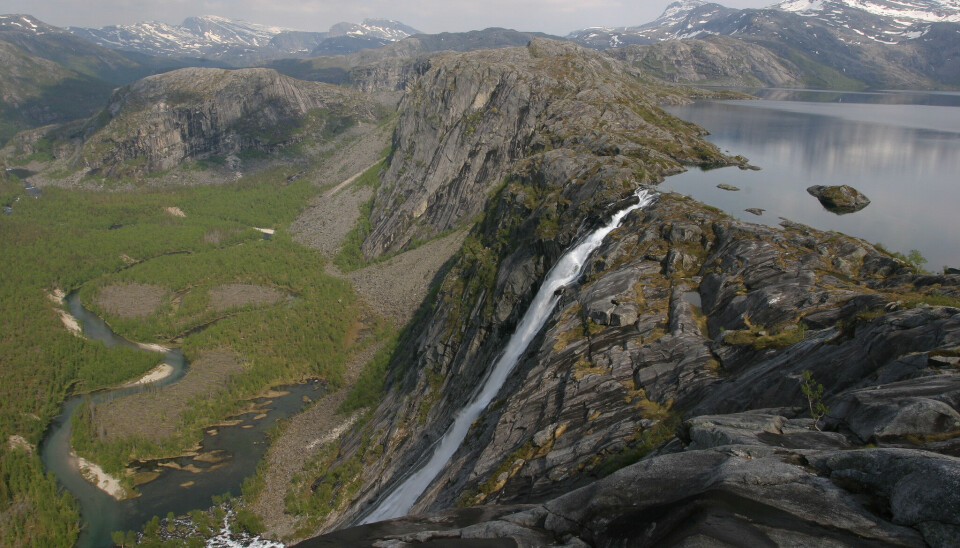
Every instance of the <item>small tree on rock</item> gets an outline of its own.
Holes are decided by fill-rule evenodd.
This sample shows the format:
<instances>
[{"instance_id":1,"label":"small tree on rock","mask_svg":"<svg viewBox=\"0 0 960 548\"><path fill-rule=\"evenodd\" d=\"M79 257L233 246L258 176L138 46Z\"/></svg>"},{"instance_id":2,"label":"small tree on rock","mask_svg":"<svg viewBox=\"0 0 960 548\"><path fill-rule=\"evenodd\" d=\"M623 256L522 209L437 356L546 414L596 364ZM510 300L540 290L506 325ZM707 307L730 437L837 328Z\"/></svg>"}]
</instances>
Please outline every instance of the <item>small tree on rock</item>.
<instances>
[{"instance_id":1,"label":"small tree on rock","mask_svg":"<svg viewBox=\"0 0 960 548\"><path fill-rule=\"evenodd\" d=\"M819 431L821 430L819 424L820 420L829 412L829 407L822 403L822 399L824 390L824 386L814 380L812 371L808 370L804 370L801 374L802 381L801 386L801 391L808 401L811 416L814 420L814 426Z\"/></svg>"}]
</instances>

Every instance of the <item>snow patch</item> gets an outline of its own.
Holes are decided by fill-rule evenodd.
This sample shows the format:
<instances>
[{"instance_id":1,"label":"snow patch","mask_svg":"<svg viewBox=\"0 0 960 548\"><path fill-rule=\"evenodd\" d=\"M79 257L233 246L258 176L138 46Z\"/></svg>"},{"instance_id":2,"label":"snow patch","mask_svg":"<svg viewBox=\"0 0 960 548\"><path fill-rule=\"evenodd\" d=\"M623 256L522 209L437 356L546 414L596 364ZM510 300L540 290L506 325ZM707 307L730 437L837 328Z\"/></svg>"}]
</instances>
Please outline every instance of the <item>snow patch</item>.
<instances>
[{"instance_id":1,"label":"snow patch","mask_svg":"<svg viewBox=\"0 0 960 548\"><path fill-rule=\"evenodd\" d=\"M819 12L823 10L824 6L824 0L789 0L775 6L775 7L780 10L793 12L802 15L810 15L814 12Z\"/></svg>"},{"instance_id":2,"label":"snow patch","mask_svg":"<svg viewBox=\"0 0 960 548\"><path fill-rule=\"evenodd\" d=\"M835 15L843 15L849 10L863 11L881 17L892 19L898 24L907 25L913 22L960 22L960 0L919 0L907 1L885 0L787 0L773 6L773 8L806 16L824 13L831 13Z\"/></svg>"}]
</instances>

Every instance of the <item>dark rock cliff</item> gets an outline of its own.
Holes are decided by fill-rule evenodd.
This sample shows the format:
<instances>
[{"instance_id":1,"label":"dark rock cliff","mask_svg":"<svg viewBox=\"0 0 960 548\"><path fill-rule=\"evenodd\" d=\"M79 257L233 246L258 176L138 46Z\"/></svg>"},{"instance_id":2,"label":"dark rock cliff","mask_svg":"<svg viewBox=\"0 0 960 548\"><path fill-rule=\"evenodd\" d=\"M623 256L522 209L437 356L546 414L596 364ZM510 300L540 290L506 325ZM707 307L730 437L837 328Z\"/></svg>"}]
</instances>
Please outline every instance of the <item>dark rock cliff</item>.
<instances>
[{"instance_id":1,"label":"dark rock cliff","mask_svg":"<svg viewBox=\"0 0 960 548\"><path fill-rule=\"evenodd\" d=\"M441 58L409 91L402 104L391 164L383 177L372 217L374 229L364 245L382 253L401 248L416 237L429 237L484 214L436 291L407 332L394 358L394 388L362 431L342 441L337 461L329 467L354 466L357 459L367 459L372 446L383 456L335 496L344 502L346 489L361 492L355 504L339 504L328 520L343 523L353 518L437 438L504 344L544 274L572 241L630 199L638 184L659 182L665 174L680 172L683 164L726 165L734 162L698 136L703 130L666 114L654 105L661 88L644 85L616 62L570 44L536 40L527 48L472 53Z\"/></svg>"},{"instance_id":2,"label":"dark rock cliff","mask_svg":"<svg viewBox=\"0 0 960 548\"><path fill-rule=\"evenodd\" d=\"M501 183L517 161L551 150L570 150L618 161L626 170L635 169L637 181L652 182L666 172L679 170L678 163L722 163L713 147L696 138L699 130L664 114L657 107L653 87L642 85L628 68L599 54L567 43L535 38L528 47L450 55L433 60L429 70L415 81L400 105L401 113L394 139L394 155L377 194L371 219L374 228L362 246L365 256L372 257L399 250L417 240L433 236L456 227L483 211L490 191Z\"/></svg>"},{"instance_id":3,"label":"dark rock cliff","mask_svg":"<svg viewBox=\"0 0 960 548\"><path fill-rule=\"evenodd\" d=\"M388 533L371 526L342 533L357 539L508 538L523 546L585 542L593 546L674 545L698 539L704 545L740 544L747 538L764 545L816 544L827 537L838 545L953 546L959 530L956 493L960 483L960 357L960 277L920 275L861 241L792 224L780 230L735 221L690 200L664 194L656 204L632 215L595 253L582 282L565 290L560 304L512 377L412 513L478 505L508 508L498 517L470 518L454 511L448 521L404 519ZM423 331L407 367L425 367L423 383L397 385L388 400L397 413L372 422L373 444L383 444L385 458L368 458L366 466L386 485L394 467L409 466L401 451L421 435L432 441L431 424L444 424L497 351L483 347L516 322L508 312L523 311L507 288L535 283L537 265L511 256L501 262L489 321L482 320L484 297L460 307L477 314L461 326L477 324L491 333L483 343L477 336L444 337L441 328ZM803 370L824 386L823 400L831 409L819 423L812 420L801 387ZM450 300L441 292L436 311L449 313ZM424 401L436 402L417 422Z\"/></svg>"},{"instance_id":4,"label":"dark rock cliff","mask_svg":"<svg viewBox=\"0 0 960 548\"><path fill-rule=\"evenodd\" d=\"M925 276L860 240L785 222L780 229L744 223L684 197L667 194L629 216L589 258L583 278L563 290L559 304L494 401L474 424L465 441L411 511L438 514L336 532L307 544L403 545L434 540L467 547L486 539L519 546L756 545L810 545L829 539L836 545L952 545L960 532L956 495L960 482L960 275ZM327 531L355 523L428 454L507 342L545 274L571 242L625 204L638 185L655 183L685 164L735 164L697 137L697 129L653 108L655 92L638 83L624 67L564 45L536 41L527 49L444 58L421 78L402 103L392 163L383 180L365 250L374 255L401 248L416 237L428 237L483 213L392 356L389 391L351 433L334 442L296 489L321 499ZM830 411L816 421L810 414L821 399ZM578 77L557 78L560 68Z\"/></svg>"}]
</instances>

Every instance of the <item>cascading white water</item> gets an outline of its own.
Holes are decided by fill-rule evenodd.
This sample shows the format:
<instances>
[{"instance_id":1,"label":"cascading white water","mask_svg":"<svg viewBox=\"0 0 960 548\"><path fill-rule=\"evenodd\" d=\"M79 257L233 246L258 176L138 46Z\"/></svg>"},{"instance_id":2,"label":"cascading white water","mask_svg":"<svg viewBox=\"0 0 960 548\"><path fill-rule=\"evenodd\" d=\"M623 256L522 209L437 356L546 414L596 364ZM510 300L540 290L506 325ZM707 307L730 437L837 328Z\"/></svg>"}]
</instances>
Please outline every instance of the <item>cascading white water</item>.
<instances>
[{"instance_id":1,"label":"cascading white water","mask_svg":"<svg viewBox=\"0 0 960 548\"><path fill-rule=\"evenodd\" d=\"M653 193L642 189L637 192L639 202L616 213L608 224L596 230L573 248L565 253L551 270L520 322L502 354L468 405L458 413L453 423L441 439L429 461L395 488L361 523L369 523L404 516L440 472L456 451L466 436L471 426L496 395L514 368L521 355L549 317L559 299L555 293L559 289L577 279L587 258L610 232L617 228L629 213L650 203Z\"/></svg>"}]
</instances>

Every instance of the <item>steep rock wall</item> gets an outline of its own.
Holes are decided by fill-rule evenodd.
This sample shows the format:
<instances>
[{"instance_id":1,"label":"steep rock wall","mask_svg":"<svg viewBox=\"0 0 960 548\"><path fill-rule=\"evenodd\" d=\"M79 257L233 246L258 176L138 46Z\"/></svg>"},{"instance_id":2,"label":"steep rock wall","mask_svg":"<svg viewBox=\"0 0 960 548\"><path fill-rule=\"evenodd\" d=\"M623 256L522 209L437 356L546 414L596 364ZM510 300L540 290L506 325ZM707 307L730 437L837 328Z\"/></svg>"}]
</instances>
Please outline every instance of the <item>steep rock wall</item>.
<instances>
[{"instance_id":1,"label":"steep rock wall","mask_svg":"<svg viewBox=\"0 0 960 548\"><path fill-rule=\"evenodd\" d=\"M430 69L413 84L400 105L401 114L394 140L394 154L377 195L371 218L373 229L362 245L367 258L399 250L420 239L432 237L471 219L483 210L490 190L501 183L517 162L546 150L565 148L583 150L599 156L621 156L642 161L648 173L638 173L639 180L654 181L661 173L679 169L675 158L684 163L709 163L718 161L715 149L696 138L699 130L664 114L655 106L658 99L652 86L641 84L628 68L599 54L567 43L535 38L529 46L446 56L433 60Z\"/></svg>"},{"instance_id":2,"label":"steep rock wall","mask_svg":"<svg viewBox=\"0 0 960 548\"><path fill-rule=\"evenodd\" d=\"M943 544L960 523L939 508L953 500L936 486L955 484L960 468L957 444L960 422L956 361L960 351L960 276L927 276L857 239L787 223L780 230L741 222L684 197L663 194L655 204L631 214L591 257L582 280L564 289L560 303L492 404L474 424L462 445L412 509L413 514L477 505L543 504L528 513L421 538L512 538L521 545L581 541L606 547L687 539L765 538L774 544L828 537L839 543ZM650 110L629 109L614 91L635 90L643 97L642 87L603 85L616 80L616 68L585 87L565 108L551 111L564 97L550 99L537 119L551 121L538 129L490 195L477 177L417 180L433 189L432 194L410 183L382 189L380 198L424 195L426 206L406 207L404 201L373 216L382 232L399 238L416 226L400 213L413 210L443 226L475 201L484 213L393 355L388 393L351 433L334 442L294 492L323 498L323 526L329 530L354 523L423 462L507 342L544 276L566 247L624 204L638 184L653 183L687 163L732 164L697 138L693 127ZM463 147L492 146L458 129L463 113L487 94L458 94L457 74L488 70L473 63L441 78L432 68L420 82L432 108L405 98L401 123L420 123L425 136L414 144L415 130L397 127L397 154L410 151L410 159L390 165L399 184L402 164L423 175L452 164L443 153L432 154L426 143L461 159L470 155L429 131L450 127ZM802 372L809 371L833 413L818 421L810 419ZM929 452L942 452L927 477L896 472ZM838 451L869 443L880 446L844 460ZM483 114L492 135L514 136ZM909 478L894 488L869 475ZM523 110L514 108L513 127L525 128ZM876 505L858 506L860 492L870 492ZM431 125L425 118L436 111L449 122ZM821 515L818 493L825 493L829 513ZM697 519L663 521L675 511ZM770 478L770 488L755 487L754 478ZM497 70L488 71L496 84L505 81ZM385 250L399 240L386 238ZM558 55L561 64L576 57Z\"/></svg>"},{"instance_id":3,"label":"steep rock wall","mask_svg":"<svg viewBox=\"0 0 960 548\"><path fill-rule=\"evenodd\" d=\"M654 106L654 93L615 62L568 44L535 41L529 48L459 55L446 58L424 75L403 101L391 166L384 177L373 216L375 229L364 245L384 240L384 250L398 248L414 234L429 234L485 213L406 333L393 359L393 387L364 426L342 440L321 469L343 471L365 461L363 473L333 489L334 509L325 517L330 527L355 519L389 484L401 477L443 431L507 340L545 273L568 245L630 199L639 184L659 182L665 174L682 171L682 164L724 165L734 162L698 136L703 130L665 114ZM438 174L451 168L453 158L469 176L447 179ZM331 471L313 489L326 492L322 484L341 474ZM436 224L413 223L413 210ZM464 113L478 112L473 132ZM568 80L558 81L552 75L559 72L572 74ZM429 179L410 176L403 164ZM449 129L452 134L441 138L438 126ZM428 205L410 208L418 198ZM524 64L511 68L513 59Z\"/></svg>"},{"instance_id":4,"label":"steep rock wall","mask_svg":"<svg viewBox=\"0 0 960 548\"><path fill-rule=\"evenodd\" d=\"M338 133L342 126L358 119L372 121L380 115L377 104L361 94L331 85L294 80L269 69L226 70L189 68L142 79L115 92L107 108L95 121L79 152L81 160L89 169L109 175L167 170L189 160L215 155L224 156L250 150L272 153L281 147L297 143L308 136L317 137Z\"/></svg>"}]
</instances>

